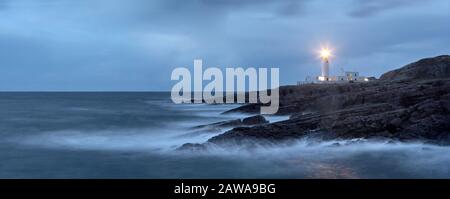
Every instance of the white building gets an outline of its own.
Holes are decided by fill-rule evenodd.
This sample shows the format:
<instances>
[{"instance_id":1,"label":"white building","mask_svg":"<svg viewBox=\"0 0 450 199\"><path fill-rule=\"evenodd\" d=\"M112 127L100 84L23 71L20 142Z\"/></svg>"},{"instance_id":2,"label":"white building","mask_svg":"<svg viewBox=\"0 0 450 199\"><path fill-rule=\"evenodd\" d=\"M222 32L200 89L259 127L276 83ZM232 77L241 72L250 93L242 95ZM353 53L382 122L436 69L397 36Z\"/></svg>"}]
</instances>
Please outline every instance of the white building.
<instances>
[{"instance_id":1,"label":"white building","mask_svg":"<svg viewBox=\"0 0 450 199\"><path fill-rule=\"evenodd\" d=\"M332 83L336 83L355 82L366 82L370 80L366 77L362 76L359 75L359 72L355 72L345 71L343 75L335 76L318 76L316 77L316 81L313 83L327 83L327 82Z\"/></svg>"},{"instance_id":2,"label":"white building","mask_svg":"<svg viewBox=\"0 0 450 199\"><path fill-rule=\"evenodd\" d=\"M364 76L360 76L358 72L345 71L342 75L334 76L329 76L329 61L325 60L323 65L322 67L321 76L316 76L314 79L309 76L305 78L305 81L299 82L298 81L298 85L304 84L315 83L343 83L364 82L368 82L369 80L370 79Z\"/></svg>"}]
</instances>

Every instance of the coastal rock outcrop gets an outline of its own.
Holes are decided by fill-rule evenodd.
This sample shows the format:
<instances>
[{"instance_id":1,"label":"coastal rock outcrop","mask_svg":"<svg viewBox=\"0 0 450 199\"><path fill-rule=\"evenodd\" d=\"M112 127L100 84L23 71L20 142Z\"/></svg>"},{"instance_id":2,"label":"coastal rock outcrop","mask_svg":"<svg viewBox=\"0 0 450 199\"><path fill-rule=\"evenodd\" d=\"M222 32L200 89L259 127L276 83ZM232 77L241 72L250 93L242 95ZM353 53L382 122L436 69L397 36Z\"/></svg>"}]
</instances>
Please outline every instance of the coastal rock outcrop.
<instances>
[{"instance_id":1,"label":"coastal rock outcrop","mask_svg":"<svg viewBox=\"0 0 450 199\"><path fill-rule=\"evenodd\" d=\"M224 128L236 127L235 128L239 128L252 127L260 125L268 124L269 122L264 116L260 115L257 115L253 116L247 117L243 119L238 119L226 121L218 122L210 124L193 127L194 130L199 130L188 135L197 134L207 131L208 132L216 133ZM193 143L186 143L177 149L179 150L183 150L200 151L205 149L207 147L203 144Z\"/></svg>"},{"instance_id":2,"label":"coastal rock outcrop","mask_svg":"<svg viewBox=\"0 0 450 199\"><path fill-rule=\"evenodd\" d=\"M450 77L450 67L448 67L450 64L450 56L446 55L436 57L423 59L413 63L407 65L399 69L388 72L384 74L380 78L380 80L387 81L410 80L430 79L439 78L446 78Z\"/></svg>"},{"instance_id":3,"label":"coastal rock outcrop","mask_svg":"<svg viewBox=\"0 0 450 199\"><path fill-rule=\"evenodd\" d=\"M276 142L290 140L294 138L313 137L325 139L383 138L405 141L413 141L418 140L441 144L450 144L450 56L439 56L439 57L424 59L396 70L385 73L379 80L365 83L317 84L312 84L297 86L285 86L280 88L280 109L279 114L291 115L289 120L269 124L246 127L238 127L210 139L207 143L219 144L230 142L237 143L249 140L260 140ZM260 108L258 104L248 104L228 112L243 112L252 113Z\"/></svg>"}]
</instances>

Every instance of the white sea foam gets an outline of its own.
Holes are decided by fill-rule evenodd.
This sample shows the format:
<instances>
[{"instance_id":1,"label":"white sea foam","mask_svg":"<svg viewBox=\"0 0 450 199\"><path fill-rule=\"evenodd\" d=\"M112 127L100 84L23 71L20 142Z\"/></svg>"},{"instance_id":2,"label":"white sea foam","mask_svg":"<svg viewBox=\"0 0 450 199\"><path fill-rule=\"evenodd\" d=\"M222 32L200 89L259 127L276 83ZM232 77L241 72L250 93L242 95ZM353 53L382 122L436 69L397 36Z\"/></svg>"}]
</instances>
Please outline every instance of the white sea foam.
<instances>
[{"instance_id":1,"label":"white sea foam","mask_svg":"<svg viewBox=\"0 0 450 199\"><path fill-rule=\"evenodd\" d=\"M111 153L120 152L136 152L168 158L175 162L179 161L183 167L188 158L199 164L209 164L204 159L209 159L219 161L232 162L226 170L236 172L240 167L253 168L247 173L242 173L241 176L265 176L295 178L421 178L450 178L450 147L438 146L421 143L394 143L382 141L358 140L322 141L300 140L295 143L275 145L271 146L263 145L248 147L244 145L230 145L226 147L209 146L205 151L177 151L176 148L187 142L198 143L204 142L213 135L207 134L201 134L193 136L174 136L174 132L145 133L145 131L130 131L125 134L106 132L99 132L91 133L71 131L51 132L37 136L33 136L21 139L20 143L29 146L46 148L58 150L81 151L103 151ZM221 177L223 174L212 172L209 177ZM203 174L194 172L190 175L197 176Z\"/></svg>"}]
</instances>

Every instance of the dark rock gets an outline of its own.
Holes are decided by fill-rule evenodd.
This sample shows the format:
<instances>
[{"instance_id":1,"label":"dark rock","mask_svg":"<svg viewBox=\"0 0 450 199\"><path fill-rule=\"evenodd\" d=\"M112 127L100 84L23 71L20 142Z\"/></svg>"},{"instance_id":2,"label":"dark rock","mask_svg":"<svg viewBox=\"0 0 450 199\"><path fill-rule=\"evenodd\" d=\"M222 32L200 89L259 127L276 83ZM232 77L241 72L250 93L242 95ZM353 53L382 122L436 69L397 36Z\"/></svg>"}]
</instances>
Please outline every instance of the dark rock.
<instances>
[{"instance_id":1,"label":"dark rock","mask_svg":"<svg viewBox=\"0 0 450 199\"><path fill-rule=\"evenodd\" d=\"M334 143L328 146L331 147L340 147L341 145L342 144L335 142L337 143Z\"/></svg>"},{"instance_id":2,"label":"dark rock","mask_svg":"<svg viewBox=\"0 0 450 199\"><path fill-rule=\"evenodd\" d=\"M265 124L270 122L266 120L265 117L264 117L260 115L255 115L257 116L253 116L251 117L245 118L242 120L242 124L247 125L252 125Z\"/></svg>"},{"instance_id":3,"label":"dark rock","mask_svg":"<svg viewBox=\"0 0 450 199\"><path fill-rule=\"evenodd\" d=\"M388 72L384 74L380 77L380 80L387 81L410 80L426 79L443 78L450 78L450 56L446 55L436 57L432 58L423 59L419 61L405 66L399 69Z\"/></svg>"},{"instance_id":4,"label":"dark rock","mask_svg":"<svg viewBox=\"0 0 450 199\"><path fill-rule=\"evenodd\" d=\"M192 128L195 129L200 129L204 128L213 129L226 127L230 127L239 126L243 125L242 121L239 119L235 119L237 120L231 120L218 122L210 124L196 126Z\"/></svg>"},{"instance_id":5,"label":"dark rock","mask_svg":"<svg viewBox=\"0 0 450 199\"><path fill-rule=\"evenodd\" d=\"M225 140L234 139L269 139L275 141L309 136L313 132L321 132L321 137L325 139L379 138L398 138L402 140L427 139L433 140L446 139L450 132L450 115L445 107L446 103L449 99L441 99L438 91L431 88L425 93L409 96L409 103L405 104L399 103L397 99L402 95L402 92L391 93L389 98L380 98L376 100L384 103L370 103L349 105L344 108L337 110L319 112L314 114L298 114L294 115L288 120L276 123L247 128L234 129L213 138L209 140L210 142L219 143ZM450 92L450 80L444 81L448 92ZM404 85L406 91L411 87L417 88L416 86Z\"/></svg>"},{"instance_id":6,"label":"dark rock","mask_svg":"<svg viewBox=\"0 0 450 199\"><path fill-rule=\"evenodd\" d=\"M187 151L185 150L194 151L204 151L206 148L207 147L203 144L187 143L185 145L184 143L181 147L177 148L177 150L182 151Z\"/></svg>"},{"instance_id":7,"label":"dark rock","mask_svg":"<svg viewBox=\"0 0 450 199\"><path fill-rule=\"evenodd\" d=\"M264 124L270 123L264 117L260 115L255 115L257 116L253 116L242 119L243 120L239 119L224 121L214 123L205 125L201 125L193 127L192 129L207 129L212 131L215 130L228 127L233 127L248 126Z\"/></svg>"}]
</instances>

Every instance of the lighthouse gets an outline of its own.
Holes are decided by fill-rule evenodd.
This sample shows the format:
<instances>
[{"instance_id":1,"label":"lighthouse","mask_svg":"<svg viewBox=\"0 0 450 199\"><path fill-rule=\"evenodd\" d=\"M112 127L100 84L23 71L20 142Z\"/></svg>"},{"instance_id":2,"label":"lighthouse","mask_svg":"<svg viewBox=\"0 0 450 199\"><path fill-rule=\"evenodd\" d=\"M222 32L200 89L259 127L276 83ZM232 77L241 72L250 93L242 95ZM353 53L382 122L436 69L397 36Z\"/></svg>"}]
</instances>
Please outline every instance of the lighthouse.
<instances>
[{"instance_id":1,"label":"lighthouse","mask_svg":"<svg viewBox=\"0 0 450 199\"><path fill-rule=\"evenodd\" d=\"M329 75L329 64L330 66L329 59L330 55L331 57L331 51L327 48L325 48L321 50L320 55L321 58L323 63L322 62L321 72L321 76L319 78L320 81L329 81L330 76Z\"/></svg>"},{"instance_id":2,"label":"lighthouse","mask_svg":"<svg viewBox=\"0 0 450 199\"><path fill-rule=\"evenodd\" d=\"M359 72L355 72L345 71L342 68L342 74L337 76L330 76L330 60L333 56L334 58L333 51L334 50L332 50L327 47L328 48L323 48L319 51L317 51L318 54L320 58L321 62L321 74L313 78L311 76L307 76L304 81L298 81L297 84L298 85L317 83L326 84L345 83L364 82L368 82L372 79L362 76L359 75Z\"/></svg>"},{"instance_id":3,"label":"lighthouse","mask_svg":"<svg viewBox=\"0 0 450 199\"><path fill-rule=\"evenodd\" d=\"M323 77L328 78L329 78L329 59L327 58L323 58L323 63L321 73Z\"/></svg>"}]
</instances>

